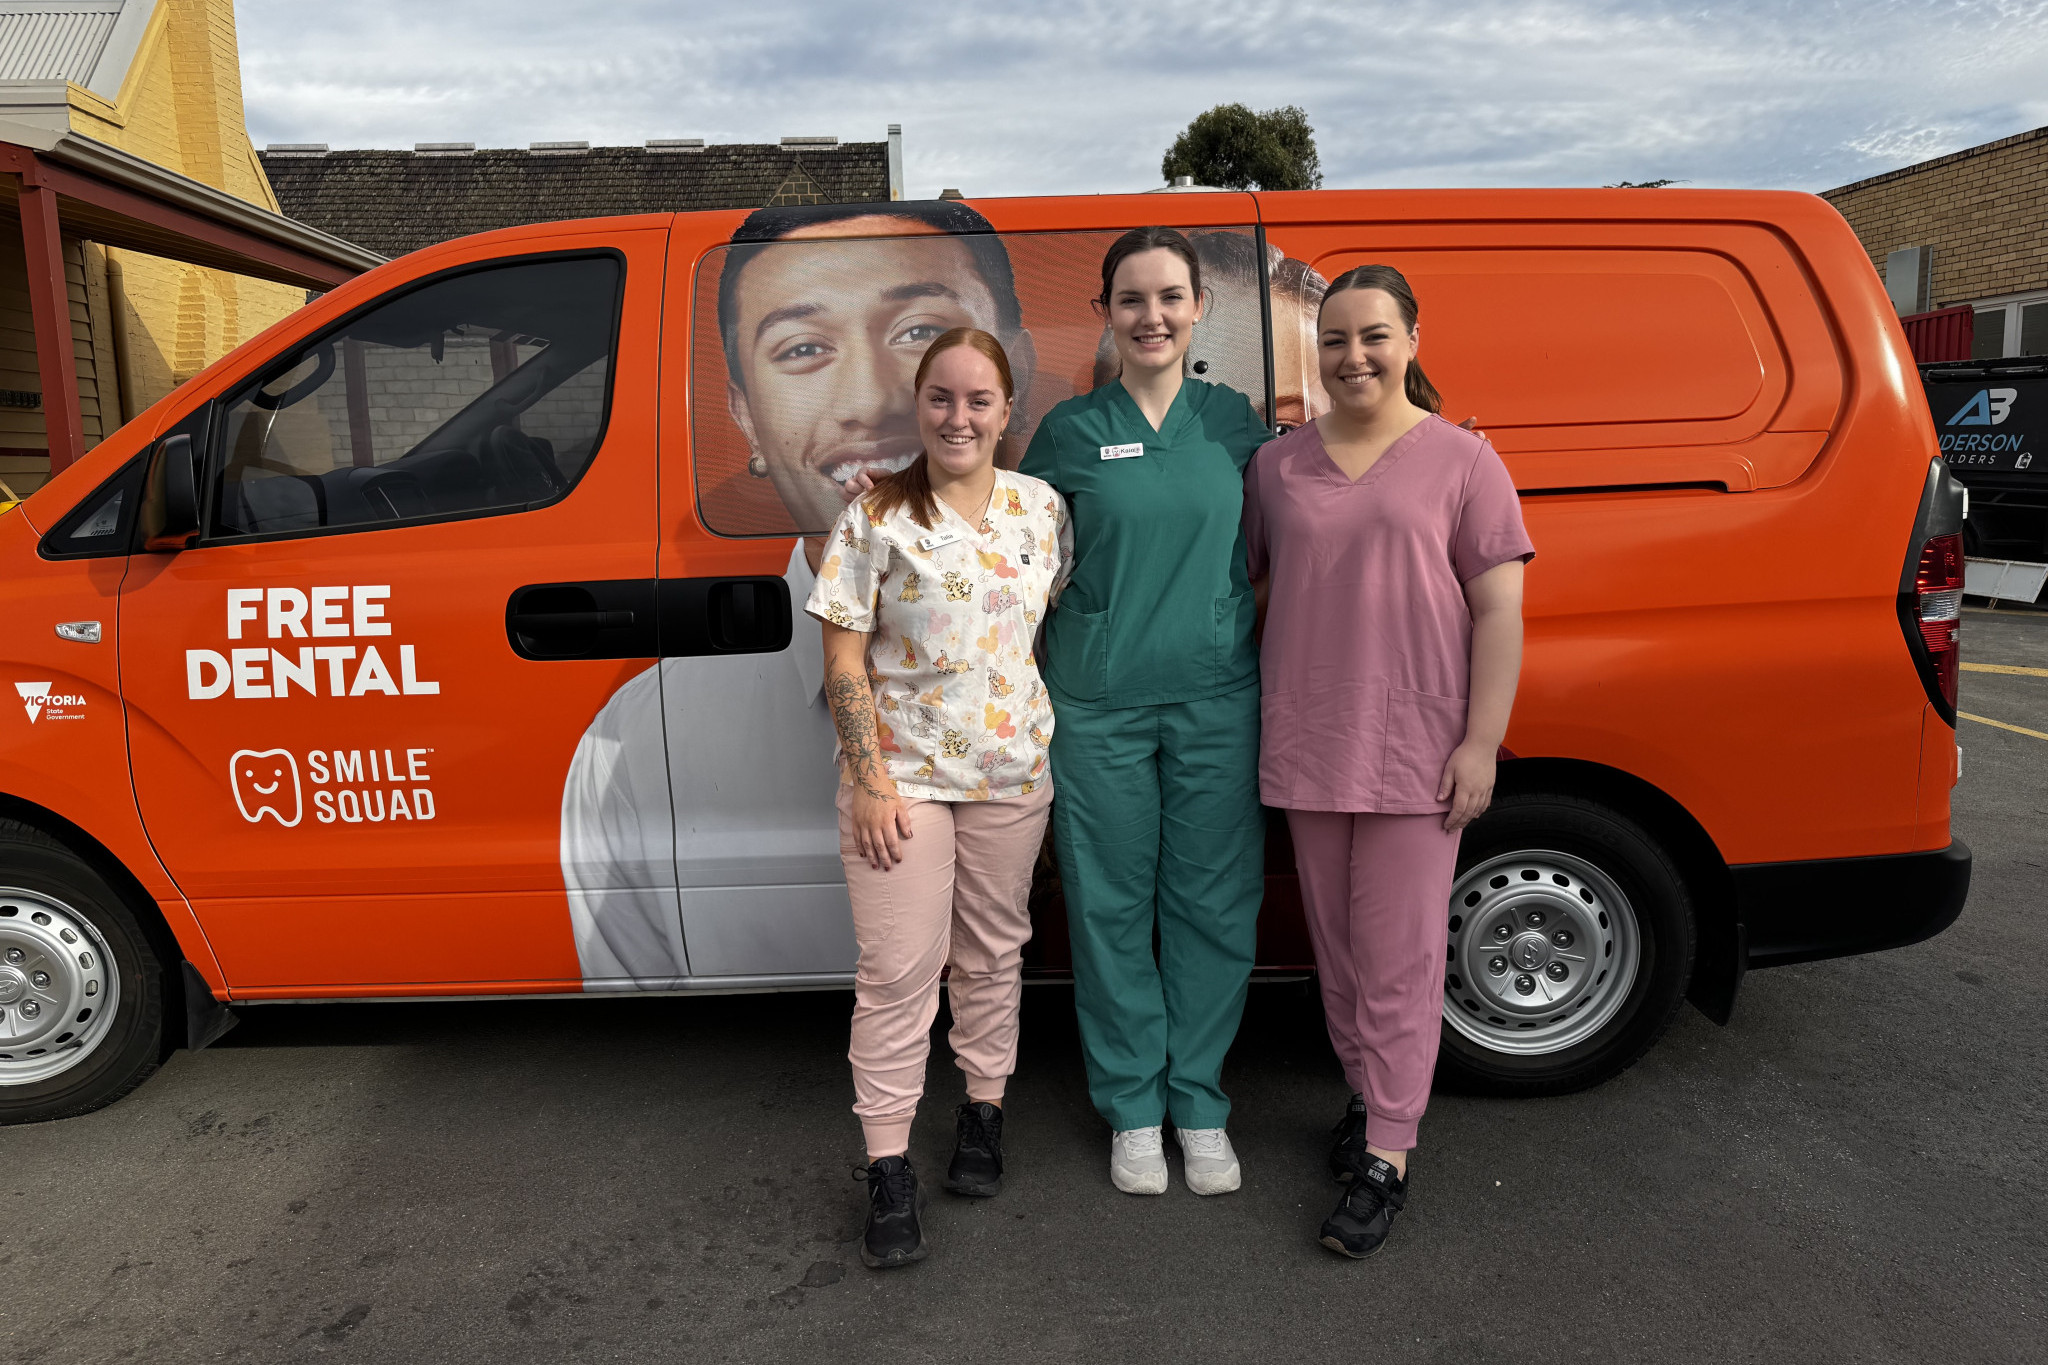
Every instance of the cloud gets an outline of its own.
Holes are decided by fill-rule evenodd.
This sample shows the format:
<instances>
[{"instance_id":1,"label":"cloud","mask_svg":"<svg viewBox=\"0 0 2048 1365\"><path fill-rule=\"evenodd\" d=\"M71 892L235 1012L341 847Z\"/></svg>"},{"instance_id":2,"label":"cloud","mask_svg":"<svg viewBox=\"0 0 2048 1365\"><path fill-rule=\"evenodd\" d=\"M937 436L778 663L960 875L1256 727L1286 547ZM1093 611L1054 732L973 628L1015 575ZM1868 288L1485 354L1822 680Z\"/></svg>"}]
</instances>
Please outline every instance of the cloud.
<instances>
[{"instance_id":1,"label":"cloud","mask_svg":"<svg viewBox=\"0 0 2048 1365\"><path fill-rule=\"evenodd\" d=\"M1307 109L1331 186L1579 185L1667 177L1696 184L1821 189L2048 122L2048 0L1617 3L1607 0L1333 3L1328 0L1252 0L1219 8L1060 0L1021 5L748 0L745 4L619 2L599 9L513 0L306 5L300 0L243 0L238 9L248 122L257 141L323 141L341 148L459 139L498 147L556 138L627 144L665 135L752 142L805 133L877 140L891 121L904 125L909 192L922 198L954 185L973 195L1107 192L1156 186L1162 152L1192 116L1218 102Z\"/></svg>"}]
</instances>

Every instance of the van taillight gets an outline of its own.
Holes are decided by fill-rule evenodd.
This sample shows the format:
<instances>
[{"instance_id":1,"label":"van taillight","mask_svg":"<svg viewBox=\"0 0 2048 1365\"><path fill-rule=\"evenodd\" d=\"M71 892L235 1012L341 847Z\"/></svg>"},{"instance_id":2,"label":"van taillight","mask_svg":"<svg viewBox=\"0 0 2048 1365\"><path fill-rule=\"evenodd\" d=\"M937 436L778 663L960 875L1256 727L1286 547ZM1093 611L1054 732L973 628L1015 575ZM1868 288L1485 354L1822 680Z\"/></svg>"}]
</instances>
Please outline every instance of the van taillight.
<instances>
[{"instance_id":1,"label":"van taillight","mask_svg":"<svg viewBox=\"0 0 2048 1365\"><path fill-rule=\"evenodd\" d=\"M1964 586L1964 558L1963 537L1959 533L1931 536L1922 548L1915 576L1918 629L1936 671L1941 692L1951 709L1957 704L1960 650L1959 645L1960 612Z\"/></svg>"}]
</instances>

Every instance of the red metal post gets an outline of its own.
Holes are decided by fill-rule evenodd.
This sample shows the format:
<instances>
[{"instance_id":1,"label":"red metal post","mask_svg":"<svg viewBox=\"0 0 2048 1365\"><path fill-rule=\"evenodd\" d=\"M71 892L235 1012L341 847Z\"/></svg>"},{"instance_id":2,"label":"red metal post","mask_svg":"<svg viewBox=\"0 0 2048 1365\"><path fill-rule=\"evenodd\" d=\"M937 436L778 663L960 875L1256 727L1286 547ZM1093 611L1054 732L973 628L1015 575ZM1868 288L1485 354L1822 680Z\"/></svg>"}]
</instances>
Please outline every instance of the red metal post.
<instances>
[{"instance_id":1,"label":"red metal post","mask_svg":"<svg viewBox=\"0 0 2048 1365\"><path fill-rule=\"evenodd\" d=\"M52 476L83 457L85 449L73 338L56 191L35 182L32 173L20 176L19 210Z\"/></svg>"}]
</instances>

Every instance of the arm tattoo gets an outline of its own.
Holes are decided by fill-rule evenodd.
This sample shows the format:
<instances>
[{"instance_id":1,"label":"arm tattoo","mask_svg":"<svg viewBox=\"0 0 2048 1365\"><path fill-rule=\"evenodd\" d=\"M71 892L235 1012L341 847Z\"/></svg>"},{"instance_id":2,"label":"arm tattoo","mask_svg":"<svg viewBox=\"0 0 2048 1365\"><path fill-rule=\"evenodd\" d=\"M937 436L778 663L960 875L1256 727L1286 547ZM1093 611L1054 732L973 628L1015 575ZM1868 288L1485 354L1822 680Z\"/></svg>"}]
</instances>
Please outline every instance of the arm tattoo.
<instances>
[{"instance_id":1,"label":"arm tattoo","mask_svg":"<svg viewBox=\"0 0 2048 1365\"><path fill-rule=\"evenodd\" d=\"M879 784L883 769L872 690L867 678L836 669L828 677L826 691L851 778L871 797L886 800L892 794Z\"/></svg>"}]
</instances>

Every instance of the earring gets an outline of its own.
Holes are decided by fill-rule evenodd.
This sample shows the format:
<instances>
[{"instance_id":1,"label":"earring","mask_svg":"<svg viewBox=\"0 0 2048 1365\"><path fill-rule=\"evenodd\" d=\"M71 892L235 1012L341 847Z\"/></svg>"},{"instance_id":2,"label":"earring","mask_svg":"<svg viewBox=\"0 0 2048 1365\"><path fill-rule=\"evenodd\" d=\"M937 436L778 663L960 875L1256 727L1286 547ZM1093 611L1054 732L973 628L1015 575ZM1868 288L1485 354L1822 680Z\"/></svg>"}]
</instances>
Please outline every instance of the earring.
<instances>
[{"instance_id":1,"label":"earring","mask_svg":"<svg viewBox=\"0 0 2048 1365\"><path fill-rule=\"evenodd\" d=\"M768 478L768 466L764 456L756 452L750 456L746 466L748 474L755 478Z\"/></svg>"}]
</instances>

